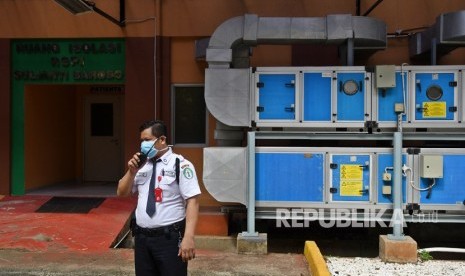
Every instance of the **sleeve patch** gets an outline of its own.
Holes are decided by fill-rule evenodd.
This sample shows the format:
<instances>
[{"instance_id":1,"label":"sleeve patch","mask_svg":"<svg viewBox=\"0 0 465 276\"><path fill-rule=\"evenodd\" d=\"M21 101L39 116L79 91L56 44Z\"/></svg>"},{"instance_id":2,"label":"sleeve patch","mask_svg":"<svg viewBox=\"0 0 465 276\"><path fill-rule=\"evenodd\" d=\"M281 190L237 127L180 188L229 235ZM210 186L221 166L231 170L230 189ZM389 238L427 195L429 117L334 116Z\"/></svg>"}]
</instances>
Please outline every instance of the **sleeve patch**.
<instances>
[{"instance_id":1,"label":"sleeve patch","mask_svg":"<svg viewBox=\"0 0 465 276\"><path fill-rule=\"evenodd\" d=\"M186 179L192 179L194 175L193 171L188 167L187 167L183 169L183 174Z\"/></svg>"}]
</instances>

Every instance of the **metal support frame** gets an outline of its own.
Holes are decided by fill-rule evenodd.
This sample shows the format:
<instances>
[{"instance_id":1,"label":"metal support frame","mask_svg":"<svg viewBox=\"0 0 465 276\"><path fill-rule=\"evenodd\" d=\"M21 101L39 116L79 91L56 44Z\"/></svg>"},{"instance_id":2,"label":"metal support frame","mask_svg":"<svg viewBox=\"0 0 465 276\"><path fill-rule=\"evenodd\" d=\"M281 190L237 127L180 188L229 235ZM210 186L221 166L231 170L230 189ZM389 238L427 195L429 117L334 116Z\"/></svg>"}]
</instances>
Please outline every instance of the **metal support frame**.
<instances>
[{"instance_id":1,"label":"metal support frame","mask_svg":"<svg viewBox=\"0 0 465 276\"><path fill-rule=\"evenodd\" d=\"M432 38L431 41L430 61L431 65L437 65L437 47L436 38Z\"/></svg>"},{"instance_id":2,"label":"metal support frame","mask_svg":"<svg viewBox=\"0 0 465 276\"><path fill-rule=\"evenodd\" d=\"M258 237L258 232L255 231L255 132L251 131L247 134L248 142L248 176L247 180L248 194L247 202L248 200L247 209L247 232L243 232L242 235L244 237Z\"/></svg>"},{"instance_id":3,"label":"metal support frame","mask_svg":"<svg viewBox=\"0 0 465 276\"><path fill-rule=\"evenodd\" d=\"M347 38L347 66L353 66L354 64L354 40L353 38L349 38L348 40Z\"/></svg>"},{"instance_id":4,"label":"metal support frame","mask_svg":"<svg viewBox=\"0 0 465 276\"><path fill-rule=\"evenodd\" d=\"M366 16L370 14L380 3L384 1L385 0L376 0L378 1L374 3L363 15L364 16Z\"/></svg>"},{"instance_id":5,"label":"metal support frame","mask_svg":"<svg viewBox=\"0 0 465 276\"><path fill-rule=\"evenodd\" d=\"M368 9L363 15L364 16L366 16L370 14L380 3L384 1L385 0L377 0L377 2L376 2L369 8ZM356 16L360 16L361 14L361 0L356 0Z\"/></svg>"},{"instance_id":6,"label":"metal support frame","mask_svg":"<svg viewBox=\"0 0 465 276\"><path fill-rule=\"evenodd\" d=\"M360 16L361 14L361 0L356 0L356 16Z\"/></svg>"},{"instance_id":7,"label":"metal support frame","mask_svg":"<svg viewBox=\"0 0 465 276\"><path fill-rule=\"evenodd\" d=\"M388 235L388 239L395 240L404 240L403 229L402 229L404 221L403 217L402 202L402 144L402 132L394 132L393 143L394 150L393 157L394 168L393 189L393 213L392 217L393 227L393 235Z\"/></svg>"},{"instance_id":8,"label":"metal support frame","mask_svg":"<svg viewBox=\"0 0 465 276\"><path fill-rule=\"evenodd\" d=\"M361 132L362 133L333 132L325 133L298 131L281 132L265 131L260 131L255 133L257 139L293 140L293 139L316 140L338 140L351 141L349 140L358 141L380 141L393 140L392 133L374 133L370 134ZM450 141L465 141L465 133L453 132L436 133L420 132L417 133L413 132L403 132L402 140L411 141L419 140L430 141L441 141L445 140Z\"/></svg>"},{"instance_id":9,"label":"metal support frame","mask_svg":"<svg viewBox=\"0 0 465 276\"><path fill-rule=\"evenodd\" d=\"M107 19L113 23L124 28L126 19L125 16L125 0L119 0L119 5L120 9L119 14L120 19L119 20L110 15L102 10L96 6L96 3L90 0L55 0L55 2L70 12L76 15L84 12L88 12L93 11Z\"/></svg>"},{"instance_id":10,"label":"metal support frame","mask_svg":"<svg viewBox=\"0 0 465 276\"><path fill-rule=\"evenodd\" d=\"M93 10L98 14L102 16L118 26L123 27L125 26L125 0L121 0L119 1L120 5L120 18L119 20L113 17L107 13L97 7L96 7L95 3L87 1L85 2L89 4L88 5L92 6Z\"/></svg>"}]
</instances>

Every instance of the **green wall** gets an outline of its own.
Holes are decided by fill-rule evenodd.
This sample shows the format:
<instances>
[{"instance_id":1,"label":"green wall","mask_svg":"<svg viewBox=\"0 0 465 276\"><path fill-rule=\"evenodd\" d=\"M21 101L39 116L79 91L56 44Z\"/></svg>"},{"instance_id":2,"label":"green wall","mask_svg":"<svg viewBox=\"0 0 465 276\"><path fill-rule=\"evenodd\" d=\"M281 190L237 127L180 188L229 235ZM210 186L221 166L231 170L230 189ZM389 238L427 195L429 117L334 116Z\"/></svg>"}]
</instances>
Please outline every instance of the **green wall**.
<instances>
[{"instance_id":1,"label":"green wall","mask_svg":"<svg viewBox=\"0 0 465 276\"><path fill-rule=\"evenodd\" d=\"M24 135L25 131L24 100L24 85L33 84L125 84L125 39L71 39L29 40L12 40L11 45L11 139L12 146L11 169L11 194L16 195L21 195L25 193L25 168Z\"/></svg>"}]
</instances>

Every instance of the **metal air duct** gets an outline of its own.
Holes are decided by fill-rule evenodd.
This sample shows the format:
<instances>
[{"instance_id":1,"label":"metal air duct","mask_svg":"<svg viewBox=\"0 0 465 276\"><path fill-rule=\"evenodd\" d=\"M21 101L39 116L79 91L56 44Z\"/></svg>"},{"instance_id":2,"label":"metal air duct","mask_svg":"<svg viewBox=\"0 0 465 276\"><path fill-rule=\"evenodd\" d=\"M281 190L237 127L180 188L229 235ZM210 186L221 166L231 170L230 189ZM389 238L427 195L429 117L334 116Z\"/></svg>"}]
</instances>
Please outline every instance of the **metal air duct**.
<instances>
[{"instance_id":1,"label":"metal air duct","mask_svg":"<svg viewBox=\"0 0 465 276\"><path fill-rule=\"evenodd\" d=\"M246 127L251 127L251 117L250 102L251 96L249 58L249 48L261 44L272 44L287 45L295 43L346 45L349 65L353 60L353 50L384 49L387 43L386 26L383 21L369 17L353 16L348 14L336 15L329 15L325 17L259 17L253 14L246 15L232 18L226 21L217 28L210 39L206 53L206 60L209 66L206 70L205 83L205 98L208 109L216 119L227 126Z\"/></svg>"},{"instance_id":2,"label":"metal air duct","mask_svg":"<svg viewBox=\"0 0 465 276\"><path fill-rule=\"evenodd\" d=\"M465 46L465 11L445 13L438 16L434 25L422 32L416 33L410 38L409 47L410 56L413 57L427 53L430 53L431 61L431 65L436 65L437 61L437 55L443 55L459 47Z\"/></svg>"}]
</instances>

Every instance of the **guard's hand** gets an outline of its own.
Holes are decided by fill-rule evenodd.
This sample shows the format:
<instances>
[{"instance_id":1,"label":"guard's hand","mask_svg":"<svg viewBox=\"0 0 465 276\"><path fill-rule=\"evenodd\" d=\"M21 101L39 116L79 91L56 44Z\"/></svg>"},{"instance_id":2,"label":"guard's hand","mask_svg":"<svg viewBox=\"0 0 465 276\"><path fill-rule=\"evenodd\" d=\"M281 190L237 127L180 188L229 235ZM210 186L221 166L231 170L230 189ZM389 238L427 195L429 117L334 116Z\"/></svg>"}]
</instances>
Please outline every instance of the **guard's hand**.
<instances>
[{"instance_id":1,"label":"guard's hand","mask_svg":"<svg viewBox=\"0 0 465 276\"><path fill-rule=\"evenodd\" d=\"M181 247L180 245L178 256L180 256L184 262L186 262L190 260L195 258L195 250L194 237L184 237L181 243Z\"/></svg>"},{"instance_id":2,"label":"guard's hand","mask_svg":"<svg viewBox=\"0 0 465 276\"><path fill-rule=\"evenodd\" d=\"M131 172L131 173L136 174L139 169L139 164L140 160L139 157L140 153L135 153L132 158L128 161L128 167Z\"/></svg>"}]
</instances>

